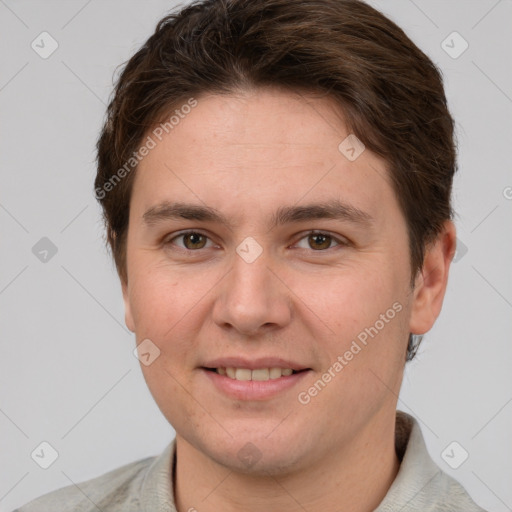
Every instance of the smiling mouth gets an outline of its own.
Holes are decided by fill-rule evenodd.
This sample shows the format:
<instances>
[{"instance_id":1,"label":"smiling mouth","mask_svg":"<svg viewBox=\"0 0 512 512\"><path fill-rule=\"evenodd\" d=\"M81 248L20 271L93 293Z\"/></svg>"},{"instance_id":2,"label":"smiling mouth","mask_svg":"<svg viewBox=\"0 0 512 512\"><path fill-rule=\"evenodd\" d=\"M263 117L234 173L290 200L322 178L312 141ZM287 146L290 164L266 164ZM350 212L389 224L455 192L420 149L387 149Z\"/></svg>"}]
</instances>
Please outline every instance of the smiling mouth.
<instances>
[{"instance_id":1,"label":"smiling mouth","mask_svg":"<svg viewBox=\"0 0 512 512\"><path fill-rule=\"evenodd\" d=\"M297 371L290 368L278 368L280 367L254 369L227 367L221 367L217 368L203 368L206 370L231 379L241 381L265 381L278 379L309 370L307 369Z\"/></svg>"}]
</instances>

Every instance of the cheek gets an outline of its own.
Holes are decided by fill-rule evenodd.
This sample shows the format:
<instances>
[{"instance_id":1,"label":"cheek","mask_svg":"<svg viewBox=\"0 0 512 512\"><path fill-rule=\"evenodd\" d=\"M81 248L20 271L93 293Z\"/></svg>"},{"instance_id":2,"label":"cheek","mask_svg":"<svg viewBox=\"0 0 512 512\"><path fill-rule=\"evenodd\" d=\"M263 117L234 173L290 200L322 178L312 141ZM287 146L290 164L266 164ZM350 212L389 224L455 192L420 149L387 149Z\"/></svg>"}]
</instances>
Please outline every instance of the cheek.
<instances>
[{"instance_id":1,"label":"cheek","mask_svg":"<svg viewBox=\"0 0 512 512\"><path fill-rule=\"evenodd\" d=\"M148 338L160 350L158 358L149 366L140 365L150 388L154 387L159 381L173 383L172 378L165 374L165 370L169 371L172 375L182 380L179 375L188 364L184 364L186 356L190 357L194 342L194 323L190 320L193 316L195 298L190 291L184 290L180 282L173 276L168 276L164 273L147 272L135 280L130 291L130 300L136 335L137 344Z\"/></svg>"},{"instance_id":2,"label":"cheek","mask_svg":"<svg viewBox=\"0 0 512 512\"><path fill-rule=\"evenodd\" d=\"M332 275L325 279L324 286L309 287L314 291L311 295L311 301L316 309L320 312L320 316L325 315L329 324L335 332L339 332L355 334L359 330L376 321L381 313L392 307L393 303L401 298L401 288L396 281L397 277L391 272L386 272L384 265L376 265L374 261L370 264L354 266L347 269L343 269L337 274Z\"/></svg>"},{"instance_id":3,"label":"cheek","mask_svg":"<svg viewBox=\"0 0 512 512\"><path fill-rule=\"evenodd\" d=\"M130 295L138 343L145 339L149 339L159 348L160 354L148 367L141 363L141 369L149 389L164 416L173 424L180 421L195 422L197 413L189 396L184 390L192 389L193 369L196 365L198 332L201 324L197 319L203 312L201 299L205 293L205 280L196 275L184 275L163 265L155 265L148 262L145 266L141 263L141 268L146 269L133 280Z\"/></svg>"},{"instance_id":4,"label":"cheek","mask_svg":"<svg viewBox=\"0 0 512 512\"><path fill-rule=\"evenodd\" d=\"M325 337L324 349L328 356L325 361L328 366L332 365L339 356L343 356L346 366L342 373L348 374L356 368L360 375L352 374L351 379L367 378L368 371L373 368L377 372L388 372L401 365L407 337L408 300L406 283L408 282L406 273L398 269L382 264L362 266L358 269L351 269L326 283L324 290L329 290L310 307L320 312L319 316L334 332Z\"/></svg>"},{"instance_id":5,"label":"cheek","mask_svg":"<svg viewBox=\"0 0 512 512\"><path fill-rule=\"evenodd\" d=\"M375 413L384 401L393 401L398 393L405 353L407 334L406 328L408 311L405 296L389 274L367 270L361 273L352 272L344 278L340 277L331 284L329 296L321 315L335 333L318 339L318 343L322 343L322 368L311 388L302 390L304 399L311 397L312 416L325 414L329 410L329 419L334 425L340 416L356 427L364 415ZM325 386L319 381L328 382Z\"/></svg>"},{"instance_id":6,"label":"cheek","mask_svg":"<svg viewBox=\"0 0 512 512\"><path fill-rule=\"evenodd\" d=\"M207 275L172 268L164 263L156 263L140 259L135 270L145 269L134 273L134 277L130 291L130 301L133 315L137 330L141 335L145 331L151 332L155 337L161 340L166 338L166 333L175 326L178 328L180 323L189 315L193 315L195 306L199 303L206 290L210 288Z\"/></svg>"}]
</instances>

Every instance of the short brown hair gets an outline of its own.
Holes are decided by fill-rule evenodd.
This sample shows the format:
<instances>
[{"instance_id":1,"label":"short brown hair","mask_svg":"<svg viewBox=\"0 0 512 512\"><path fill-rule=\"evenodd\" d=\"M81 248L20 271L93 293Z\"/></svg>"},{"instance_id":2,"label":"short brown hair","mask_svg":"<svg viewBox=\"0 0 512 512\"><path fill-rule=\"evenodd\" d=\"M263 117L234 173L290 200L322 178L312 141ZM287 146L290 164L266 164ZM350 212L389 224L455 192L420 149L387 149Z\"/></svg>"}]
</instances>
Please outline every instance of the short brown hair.
<instances>
[{"instance_id":1,"label":"short brown hair","mask_svg":"<svg viewBox=\"0 0 512 512\"><path fill-rule=\"evenodd\" d=\"M167 116L171 110L202 94L231 94L244 89L270 86L292 91L316 92L329 97L342 109L348 128L372 151L386 160L394 190L408 227L412 284L416 274L422 267L425 249L441 230L444 221L452 218L451 190L456 161L453 120L448 110L441 75L436 66L405 34L397 25L366 3L356 0L200 0L166 16L158 24L154 33L125 66L117 82L98 143L98 168L95 183L96 195L103 209L107 237L121 281L127 282L126 241L132 184L137 165L137 151L148 131ZM407 358L412 359L419 343L410 335Z\"/></svg>"}]
</instances>

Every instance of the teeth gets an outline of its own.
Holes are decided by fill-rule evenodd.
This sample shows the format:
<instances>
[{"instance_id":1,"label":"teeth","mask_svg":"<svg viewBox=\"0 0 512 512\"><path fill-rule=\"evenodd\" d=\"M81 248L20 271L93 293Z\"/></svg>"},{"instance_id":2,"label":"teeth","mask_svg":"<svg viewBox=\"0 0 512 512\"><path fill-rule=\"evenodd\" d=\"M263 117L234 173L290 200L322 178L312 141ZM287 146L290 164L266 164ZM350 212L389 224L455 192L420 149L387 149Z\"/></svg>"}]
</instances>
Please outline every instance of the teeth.
<instances>
[{"instance_id":1,"label":"teeth","mask_svg":"<svg viewBox=\"0 0 512 512\"><path fill-rule=\"evenodd\" d=\"M241 381L247 381L251 380L251 375L252 373L250 369L236 369L235 372L235 379Z\"/></svg>"},{"instance_id":2,"label":"teeth","mask_svg":"<svg viewBox=\"0 0 512 512\"><path fill-rule=\"evenodd\" d=\"M225 368L222 367L215 370L219 375L223 375L235 380L244 381L265 381L279 378L283 376L288 376L292 375L293 371L291 368L265 368L250 370L251 369L229 367Z\"/></svg>"},{"instance_id":3,"label":"teeth","mask_svg":"<svg viewBox=\"0 0 512 512\"><path fill-rule=\"evenodd\" d=\"M269 369L265 368L266 369L257 369L252 371L252 380L263 381L269 380L269 373L270 373Z\"/></svg>"},{"instance_id":4,"label":"teeth","mask_svg":"<svg viewBox=\"0 0 512 512\"><path fill-rule=\"evenodd\" d=\"M270 379L274 379L279 378L282 376L282 372L281 368L270 368L270 370L269 375Z\"/></svg>"}]
</instances>

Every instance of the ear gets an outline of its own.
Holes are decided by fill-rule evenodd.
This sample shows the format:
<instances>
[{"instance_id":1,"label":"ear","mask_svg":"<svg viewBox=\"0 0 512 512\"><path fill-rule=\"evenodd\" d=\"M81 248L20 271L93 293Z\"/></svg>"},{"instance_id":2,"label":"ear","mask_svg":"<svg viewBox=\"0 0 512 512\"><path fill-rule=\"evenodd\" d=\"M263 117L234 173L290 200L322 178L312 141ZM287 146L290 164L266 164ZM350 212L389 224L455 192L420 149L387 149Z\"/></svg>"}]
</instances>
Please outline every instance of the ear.
<instances>
[{"instance_id":1,"label":"ear","mask_svg":"<svg viewBox=\"0 0 512 512\"><path fill-rule=\"evenodd\" d=\"M126 282L122 280L121 284L122 288L122 292L125 310L125 322L128 328L131 332L135 333L135 327L131 310L130 296L129 295L128 286Z\"/></svg>"},{"instance_id":2,"label":"ear","mask_svg":"<svg viewBox=\"0 0 512 512\"><path fill-rule=\"evenodd\" d=\"M414 295L409 327L411 334L423 334L431 329L440 313L447 285L449 268L456 251L456 231L453 222L447 220L435 241L426 248L423 266L416 278L414 290Z\"/></svg>"}]
</instances>

